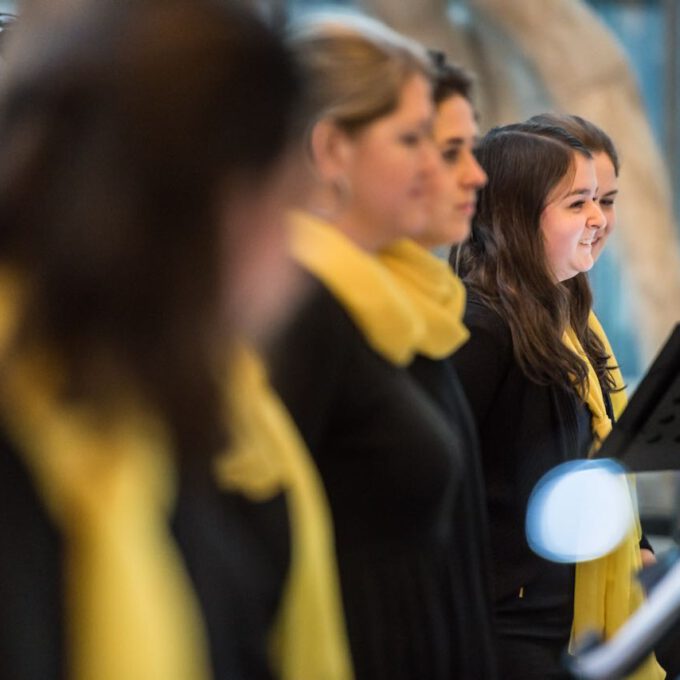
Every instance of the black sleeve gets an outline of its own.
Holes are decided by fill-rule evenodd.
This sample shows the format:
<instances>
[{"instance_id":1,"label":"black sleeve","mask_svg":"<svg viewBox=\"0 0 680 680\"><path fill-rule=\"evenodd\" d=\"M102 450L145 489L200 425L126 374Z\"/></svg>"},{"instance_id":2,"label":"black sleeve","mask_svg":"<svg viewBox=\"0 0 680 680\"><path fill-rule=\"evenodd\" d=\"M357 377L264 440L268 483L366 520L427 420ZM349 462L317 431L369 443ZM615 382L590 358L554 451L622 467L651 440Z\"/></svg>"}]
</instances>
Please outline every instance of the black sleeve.
<instances>
[{"instance_id":1,"label":"black sleeve","mask_svg":"<svg viewBox=\"0 0 680 680\"><path fill-rule=\"evenodd\" d=\"M646 549L652 552L653 553L655 552L651 544L647 538L645 534L642 534L639 544L640 549Z\"/></svg>"},{"instance_id":2,"label":"black sleeve","mask_svg":"<svg viewBox=\"0 0 680 680\"><path fill-rule=\"evenodd\" d=\"M271 382L287 408L312 454L317 450L333 408L334 395L341 375L344 355L341 337L342 310L328 292L315 281L308 297L277 341L276 345L270 355L269 365Z\"/></svg>"},{"instance_id":3,"label":"black sleeve","mask_svg":"<svg viewBox=\"0 0 680 680\"><path fill-rule=\"evenodd\" d=\"M470 333L470 338L454 355L452 360L468 400L476 422L479 426L484 422L499 386L505 377L512 360L512 346L509 330L497 315L492 311L473 303L468 308L465 318L465 323Z\"/></svg>"}]
</instances>

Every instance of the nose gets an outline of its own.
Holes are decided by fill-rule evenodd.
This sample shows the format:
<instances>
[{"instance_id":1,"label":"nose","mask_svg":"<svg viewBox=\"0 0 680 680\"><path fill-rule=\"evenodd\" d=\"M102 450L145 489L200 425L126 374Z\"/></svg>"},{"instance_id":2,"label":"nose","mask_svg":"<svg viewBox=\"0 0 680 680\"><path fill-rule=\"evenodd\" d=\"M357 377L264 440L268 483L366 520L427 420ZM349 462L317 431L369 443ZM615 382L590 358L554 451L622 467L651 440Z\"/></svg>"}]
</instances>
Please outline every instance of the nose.
<instances>
[{"instance_id":1,"label":"nose","mask_svg":"<svg viewBox=\"0 0 680 680\"><path fill-rule=\"evenodd\" d=\"M426 175L431 176L439 170L442 164L441 157L436 145L428 136L422 145L421 166Z\"/></svg>"},{"instance_id":2,"label":"nose","mask_svg":"<svg viewBox=\"0 0 680 680\"><path fill-rule=\"evenodd\" d=\"M479 163L473 151L469 150L466 154L466 163L464 179L466 185L472 188L478 189L484 186L487 182L488 178L486 173Z\"/></svg>"},{"instance_id":3,"label":"nose","mask_svg":"<svg viewBox=\"0 0 680 680\"><path fill-rule=\"evenodd\" d=\"M590 228L597 230L604 229L607 224L607 220L597 201L592 201L590 213L588 217L587 226Z\"/></svg>"}]
</instances>

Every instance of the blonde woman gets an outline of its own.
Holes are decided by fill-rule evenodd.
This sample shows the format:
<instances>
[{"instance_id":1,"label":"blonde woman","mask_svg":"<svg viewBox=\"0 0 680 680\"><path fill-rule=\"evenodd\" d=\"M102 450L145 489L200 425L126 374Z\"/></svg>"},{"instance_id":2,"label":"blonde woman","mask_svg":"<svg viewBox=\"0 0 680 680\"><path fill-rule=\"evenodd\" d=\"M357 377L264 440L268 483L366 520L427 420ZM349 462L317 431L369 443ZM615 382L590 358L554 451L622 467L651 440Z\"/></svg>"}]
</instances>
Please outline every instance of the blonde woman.
<instances>
[{"instance_id":1,"label":"blonde woman","mask_svg":"<svg viewBox=\"0 0 680 680\"><path fill-rule=\"evenodd\" d=\"M217 488L212 464L236 429L226 425L222 367L236 331L264 330L271 291L251 286L283 261L284 249L270 257L265 273L259 246L284 242L278 233L288 192L287 165L291 115L301 87L289 54L278 37L251 14L232 5L201 0L169 0L126 3L102 0L88 3L37 3L27 6L7 45L0 110L3 151L0 163L0 585L0 677L4 680L228 680L272 677L269 643L288 569L287 515L281 495L268 505ZM231 387L237 376L228 369L225 382ZM247 287L248 310L241 304Z\"/></svg>"},{"instance_id":2,"label":"blonde woman","mask_svg":"<svg viewBox=\"0 0 680 680\"><path fill-rule=\"evenodd\" d=\"M377 255L399 239L418 236L426 226L431 208L431 183L438 159L429 135L433 117L429 61L422 49L379 24L363 19L326 17L306 22L293 33L290 42L310 86L306 119L311 163L317 185L305 207L293 220L292 252L309 280L312 294L280 342L274 362L274 379L309 448L324 481L334 521L343 601L357 678L456 678L458 668L453 565L451 555L452 512L462 463L440 411L404 369L414 356L423 329L422 320Z\"/></svg>"}]
</instances>

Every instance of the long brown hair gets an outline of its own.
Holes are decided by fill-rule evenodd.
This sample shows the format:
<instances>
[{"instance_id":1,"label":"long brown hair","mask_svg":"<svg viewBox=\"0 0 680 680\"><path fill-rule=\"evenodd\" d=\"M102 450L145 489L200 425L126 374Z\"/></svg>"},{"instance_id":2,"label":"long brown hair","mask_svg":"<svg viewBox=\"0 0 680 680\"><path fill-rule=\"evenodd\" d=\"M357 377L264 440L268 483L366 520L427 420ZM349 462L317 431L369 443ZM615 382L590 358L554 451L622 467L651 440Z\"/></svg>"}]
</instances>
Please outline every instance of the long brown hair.
<instances>
[{"instance_id":1,"label":"long brown hair","mask_svg":"<svg viewBox=\"0 0 680 680\"><path fill-rule=\"evenodd\" d=\"M574 277L561 283L569 290L575 305L572 315L572 324L577 331L585 350L594 366L601 384L607 390L614 391L616 387L610 373L610 369L615 367L610 361L598 336L587 326L587 320L592 304L592 293L587 273L579 273ZM605 153L610 160L617 178L620 170L620 160L615 146L609 135L597 125L579 116L571 114L543 113L531 117L526 123L561 127L581 142L592 154Z\"/></svg>"},{"instance_id":2,"label":"long brown hair","mask_svg":"<svg viewBox=\"0 0 680 680\"><path fill-rule=\"evenodd\" d=\"M538 384L557 384L582 396L587 383L587 365L563 344L562 337L567 325L572 325L605 386L609 386L605 351L593 341L586 324L593 299L588 295L574 295L564 286L556 284L548 267L540 225L542 213L554 188L574 171L574 154L590 158L591 154L581 142L561 128L535 124L516 124L492 129L480 142L477 153L480 163L489 176L488 184L479 192L477 213L473 221L471 239L460 248L459 272L467 284L508 323L511 332L515 357L524 373Z\"/></svg>"},{"instance_id":3,"label":"long brown hair","mask_svg":"<svg viewBox=\"0 0 680 680\"><path fill-rule=\"evenodd\" d=\"M558 127L564 129L581 142L592 154L599 153L605 153L611 161L617 178L620 170L620 162L617 150L610 136L597 125L579 116L572 114L554 113L548 112L533 116L526 121L529 124Z\"/></svg>"},{"instance_id":4,"label":"long brown hair","mask_svg":"<svg viewBox=\"0 0 680 680\"><path fill-rule=\"evenodd\" d=\"M190 455L209 452L223 444L223 417L215 363L227 337L223 326L224 231L248 227L225 222L223 209L232 181L249 177L256 181L269 171L287 143L288 120L297 97L298 83L295 68L280 39L247 11L230 4L203 0L98 0L65 12L51 22L27 12L18 23L10 48L0 111L0 136L4 148L0 164L0 261L24 273L31 294L25 310L22 341L50 346L64 366L71 393L103 411L122 385L131 384L168 420L180 450Z\"/></svg>"}]
</instances>

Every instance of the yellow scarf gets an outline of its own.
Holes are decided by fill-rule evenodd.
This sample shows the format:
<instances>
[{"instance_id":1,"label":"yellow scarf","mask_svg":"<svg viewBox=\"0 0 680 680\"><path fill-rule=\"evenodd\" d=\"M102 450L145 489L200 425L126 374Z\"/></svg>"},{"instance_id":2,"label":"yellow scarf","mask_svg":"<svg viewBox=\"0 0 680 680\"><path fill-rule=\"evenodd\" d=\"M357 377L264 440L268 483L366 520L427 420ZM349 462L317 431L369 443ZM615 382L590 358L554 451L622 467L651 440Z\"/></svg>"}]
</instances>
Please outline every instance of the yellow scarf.
<instances>
[{"instance_id":1,"label":"yellow scarf","mask_svg":"<svg viewBox=\"0 0 680 680\"><path fill-rule=\"evenodd\" d=\"M403 365L410 363L425 332L424 321L404 294L403 288L375 256L362 250L329 223L307 213L296 212L291 217L291 250L295 260L322 282L341 302L363 333L369 345L377 352L394 364Z\"/></svg>"},{"instance_id":2,"label":"yellow scarf","mask_svg":"<svg viewBox=\"0 0 680 680\"><path fill-rule=\"evenodd\" d=\"M275 670L282 680L350 680L353 676L343 616L333 539L332 521L320 478L302 440L284 406L269 385L264 367L256 355L242 347L230 372L229 416L233 443L228 453L217 460L217 478L225 488L241 491L257 501L268 498L282 488L286 491L291 521L292 555L290 571L272 641L272 650Z\"/></svg>"},{"instance_id":3,"label":"yellow scarf","mask_svg":"<svg viewBox=\"0 0 680 680\"><path fill-rule=\"evenodd\" d=\"M430 358L440 359L451 355L469 339L469 333L462 320L465 308L466 294L464 285L451 269L449 265L414 242L404 238L380 253L379 259L392 273L402 288L403 293L421 315L425 323L424 332L417 345L418 352Z\"/></svg>"},{"instance_id":4,"label":"yellow scarf","mask_svg":"<svg viewBox=\"0 0 680 680\"><path fill-rule=\"evenodd\" d=\"M115 422L104 424L85 406L65 403L58 398L59 374L50 358L37 352L7 354L19 313L17 286L4 275L0 279L0 353L3 369L0 385L0 413L9 434L21 452L47 510L63 536L65 556L65 598L68 676L72 680L206 680L210 677L207 644L199 607L168 525L175 490L169 440L164 429L127 399Z\"/></svg>"},{"instance_id":5,"label":"yellow scarf","mask_svg":"<svg viewBox=\"0 0 680 680\"><path fill-rule=\"evenodd\" d=\"M642 566L639 547L640 533L639 520L627 537L614 551L603 557L576 565L572 643L588 631L597 632L606 639L610 639L642 602L644 598L643 591L635 576ZM564 337L564 344L586 361L588 369L588 390L586 401L591 413L593 430L597 446L611 431L612 424L606 413L603 395L597 376L573 330L568 328ZM660 680L666 676L652 653L647 659L629 678L633 680ZM599 322L591 311L589 326L601 339L614 364L616 361L609 342ZM617 395L614 409L617 418L625 405L625 394L622 389ZM621 372L617 369L612 371L617 388L624 388Z\"/></svg>"}]
</instances>

